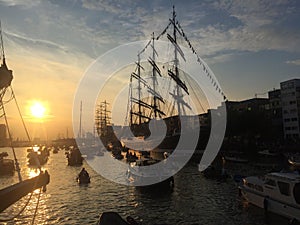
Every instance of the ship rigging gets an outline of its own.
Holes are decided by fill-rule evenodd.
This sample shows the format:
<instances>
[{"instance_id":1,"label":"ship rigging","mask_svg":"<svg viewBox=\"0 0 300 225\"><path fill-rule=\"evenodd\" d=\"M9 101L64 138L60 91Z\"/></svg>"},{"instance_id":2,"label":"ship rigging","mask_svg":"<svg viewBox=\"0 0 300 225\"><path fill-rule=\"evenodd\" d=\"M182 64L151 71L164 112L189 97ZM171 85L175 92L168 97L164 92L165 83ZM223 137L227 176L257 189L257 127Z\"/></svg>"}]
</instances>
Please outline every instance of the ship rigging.
<instances>
[{"instance_id":1,"label":"ship rigging","mask_svg":"<svg viewBox=\"0 0 300 225\"><path fill-rule=\"evenodd\" d=\"M27 194L31 193L26 203L19 212L15 215L9 218L1 218L0 222L6 222L11 221L20 216L25 209L29 202L35 189L40 189L39 192L38 200L40 199L41 192L46 190L46 185L50 182L50 177L47 171L42 171L40 165L39 166L40 171L39 175L30 179L23 180L20 170L21 171L13 144L12 136L5 108L6 104L14 100L18 111L25 131L28 139L31 144L31 139L22 116L15 94L11 85L13 78L12 70L9 69L6 62L1 24L0 21L0 31L1 51L0 60L2 60L0 67L0 118L4 118L5 123L9 139L9 143L12 150L15 164L16 170L18 174L19 182L0 190L0 213L2 212L10 206L14 204ZM32 219L33 223L37 212L38 204L39 200L37 202L36 209ZM5 95L10 93L10 97L7 99L5 99Z\"/></svg>"},{"instance_id":2,"label":"ship rigging","mask_svg":"<svg viewBox=\"0 0 300 225\"><path fill-rule=\"evenodd\" d=\"M145 46L137 55L137 60L135 69L130 76L130 86L128 107L129 111L128 113L129 121L127 122L135 136L142 136L146 138L150 135L149 128L149 122L152 120L164 120L167 126L167 136L171 136L180 133L181 127L180 116L185 116L191 120L199 120L199 107L202 112L205 112L205 108L198 95L199 91L192 83L194 81L182 70L183 66L187 59L185 53L179 44L179 40L185 42L195 56L197 61L200 65L205 74L210 81L213 88L225 101L226 97L206 65L198 55L181 26L176 17L175 7L173 5L173 12L168 24L162 32L157 37L153 32L151 38ZM168 45L168 49L162 49L157 40L161 40L165 35ZM168 59L164 58L166 50L168 53ZM169 148L174 148L174 146L162 146ZM147 56L147 60L141 60Z\"/></svg>"}]
</instances>

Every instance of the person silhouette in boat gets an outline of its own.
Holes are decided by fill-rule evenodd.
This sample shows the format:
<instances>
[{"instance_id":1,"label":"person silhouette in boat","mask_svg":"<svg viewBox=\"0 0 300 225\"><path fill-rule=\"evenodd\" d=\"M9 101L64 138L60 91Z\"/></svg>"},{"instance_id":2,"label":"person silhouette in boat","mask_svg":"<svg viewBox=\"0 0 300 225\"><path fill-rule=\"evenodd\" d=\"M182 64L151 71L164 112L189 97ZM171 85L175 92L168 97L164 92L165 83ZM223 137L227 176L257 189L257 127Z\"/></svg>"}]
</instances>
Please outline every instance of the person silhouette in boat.
<instances>
[{"instance_id":1,"label":"person silhouette in boat","mask_svg":"<svg viewBox=\"0 0 300 225\"><path fill-rule=\"evenodd\" d=\"M78 177L81 178L88 178L89 176L88 172L84 169L86 168L82 168L82 169L79 174Z\"/></svg>"}]
</instances>

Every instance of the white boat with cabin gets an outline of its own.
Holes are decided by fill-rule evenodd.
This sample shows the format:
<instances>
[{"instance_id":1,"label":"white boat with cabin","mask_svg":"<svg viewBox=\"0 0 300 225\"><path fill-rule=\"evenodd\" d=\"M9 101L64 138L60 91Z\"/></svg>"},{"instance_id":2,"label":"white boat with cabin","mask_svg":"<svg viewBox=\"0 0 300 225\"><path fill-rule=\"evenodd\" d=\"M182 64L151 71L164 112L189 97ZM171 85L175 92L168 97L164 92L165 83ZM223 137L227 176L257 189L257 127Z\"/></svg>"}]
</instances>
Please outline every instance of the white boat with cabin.
<instances>
[{"instance_id":1,"label":"white boat with cabin","mask_svg":"<svg viewBox=\"0 0 300 225\"><path fill-rule=\"evenodd\" d=\"M299 173L294 173L276 172L274 173L269 173L262 177L258 176L252 176L244 178L242 183L239 186L240 194L250 203L264 209L267 211L275 213L290 219L294 219L300 222L300 177Z\"/></svg>"},{"instance_id":2,"label":"white boat with cabin","mask_svg":"<svg viewBox=\"0 0 300 225\"><path fill-rule=\"evenodd\" d=\"M161 161L153 159L147 158L141 158L143 159L139 159L134 162L130 163L129 166L127 173L128 183L135 186L161 187L164 187L173 188L174 184L174 179L172 175L171 177L167 171L167 167L166 170L159 170L159 168L158 167L151 170L147 170L147 167L161 162Z\"/></svg>"}]
</instances>

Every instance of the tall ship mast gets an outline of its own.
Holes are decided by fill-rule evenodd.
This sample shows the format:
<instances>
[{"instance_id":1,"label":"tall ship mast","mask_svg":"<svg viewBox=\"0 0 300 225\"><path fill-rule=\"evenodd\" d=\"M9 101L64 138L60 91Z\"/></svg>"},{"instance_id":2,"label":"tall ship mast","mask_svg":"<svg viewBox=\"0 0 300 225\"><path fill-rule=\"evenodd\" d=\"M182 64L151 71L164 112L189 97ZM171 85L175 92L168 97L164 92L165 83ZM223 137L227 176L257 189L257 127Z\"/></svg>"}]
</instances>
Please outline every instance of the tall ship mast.
<instances>
[{"instance_id":1,"label":"tall ship mast","mask_svg":"<svg viewBox=\"0 0 300 225\"><path fill-rule=\"evenodd\" d=\"M179 65L179 57L185 60L184 55L177 42L177 36L180 30L177 24L175 9L173 6L172 17L164 31L157 38L152 32L152 37L143 49L137 55L138 59L136 63L136 68L130 77L130 120L129 125L136 136L143 136L147 137L149 134L149 129L146 127L150 120L154 119L156 120L165 119L186 113L186 108L192 109L183 99L184 95L189 95L188 87L187 86L180 76ZM166 30L171 30L171 32L167 33L167 38L173 47L172 53L173 57L166 63L158 63L157 58L159 61L159 54L154 43L168 31ZM168 98L168 103L166 103L166 99L163 98L160 92L162 92L162 88L158 82L159 77L170 77L169 84L174 86L173 90L170 90L168 94L172 97L172 103ZM150 53L147 62L141 62L141 55L145 53L148 49L150 47ZM173 118L172 120L176 120L178 126L178 120ZM169 133L174 131L168 130ZM173 27L173 30L168 28Z\"/></svg>"},{"instance_id":2,"label":"tall ship mast","mask_svg":"<svg viewBox=\"0 0 300 225\"><path fill-rule=\"evenodd\" d=\"M111 119L110 113L111 113L108 109L109 104L106 100L102 102L100 102L100 103L96 109L95 116L95 129L99 137L104 145L104 147L110 150L113 148L121 148L122 146L121 142L119 141L114 132L111 122L110 123Z\"/></svg>"},{"instance_id":3,"label":"tall ship mast","mask_svg":"<svg viewBox=\"0 0 300 225\"><path fill-rule=\"evenodd\" d=\"M109 112L107 108L109 104L106 100L103 102L101 102L96 110L95 123L96 131L100 137L108 136L106 135L109 133L108 129L111 125L110 121L111 117L109 116L110 110Z\"/></svg>"},{"instance_id":4,"label":"tall ship mast","mask_svg":"<svg viewBox=\"0 0 300 225\"><path fill-rule=\"evenodd\" d=\"M151 38L145 46L137 55L137 60L135 68L130 77L129 111L128 114L130 119L129 124L131 130L136 137L141 136L145 138L150 136L149 124L151 120L164 120L167 127L166 137L158 147L164 149L174 149L178 142L180 136L181 126L180 116L185 116L192 120L198 120L199 125L199 113L195 112L189 101L192 95L197 98L197 94L193 88L192 82L181 68L181 62L183 65L186 61L185 54L179 44L179 40L185 42L190 49L192 53L196 55L196 59L205 73L210 79L217 92L223 96L225 101L226 98L217 83L213 78L206 67L205 63L200 59L191 43L188 39L177 18L174 5L172 15L168 24L162 32L156 37L153 32ZM162 40L164 36L167 41L168 49L163 49L165 52L161 52L161 46L157 40ZM201 129L202 136L201 139L203 143L207 142L209 134L205 129ZM204 108L198 98L197 104L203 109ZM167 50L168 54L168 59L164 58ZM142 60L143 58L148 60Z\"/></svg>"}]
</instances>

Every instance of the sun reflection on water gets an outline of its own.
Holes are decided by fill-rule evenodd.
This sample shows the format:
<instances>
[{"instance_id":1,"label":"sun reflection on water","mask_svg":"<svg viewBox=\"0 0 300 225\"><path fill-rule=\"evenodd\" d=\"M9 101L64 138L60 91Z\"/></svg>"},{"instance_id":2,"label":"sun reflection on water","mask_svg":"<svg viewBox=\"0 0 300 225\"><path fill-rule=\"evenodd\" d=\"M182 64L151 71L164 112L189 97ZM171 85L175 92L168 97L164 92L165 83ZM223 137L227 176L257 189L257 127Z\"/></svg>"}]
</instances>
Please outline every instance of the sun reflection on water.
<instances>
[{"instance_id":1,"label":"sun reflection on water","mask_svg":"<svg viewBox=\"0 0 300 225\"><path fill-rule=\"evenodd\" d=\"M37 169L33 169L31 167L28 171L28 177L31 178L35 177L39 175L39 170Z\"/></svg>"}]
</instances>

